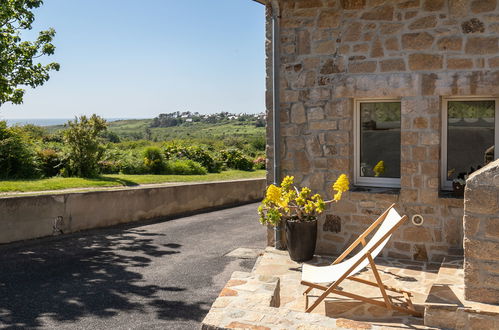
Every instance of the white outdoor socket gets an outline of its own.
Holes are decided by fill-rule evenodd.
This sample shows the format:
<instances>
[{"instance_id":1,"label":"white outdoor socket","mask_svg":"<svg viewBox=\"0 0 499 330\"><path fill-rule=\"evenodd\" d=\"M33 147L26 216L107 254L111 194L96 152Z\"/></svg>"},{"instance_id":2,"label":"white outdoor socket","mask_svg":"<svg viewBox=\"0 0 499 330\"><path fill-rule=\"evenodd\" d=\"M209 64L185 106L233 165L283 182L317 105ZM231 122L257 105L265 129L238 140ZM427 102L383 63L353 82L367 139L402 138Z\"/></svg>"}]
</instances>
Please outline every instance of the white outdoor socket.
<instances>
[{"instance_id":1,"label":"white outdoor socket","mask_svg":"<svg viewBox=\"0 0 499 330\"><path fill-rule=\"evenodd\" d=\"M417 226L422 226L424 222L424 219L422 215L416 214L414 215L413 215L411 220L414 225Z\"/></svg>"}]
</instances>

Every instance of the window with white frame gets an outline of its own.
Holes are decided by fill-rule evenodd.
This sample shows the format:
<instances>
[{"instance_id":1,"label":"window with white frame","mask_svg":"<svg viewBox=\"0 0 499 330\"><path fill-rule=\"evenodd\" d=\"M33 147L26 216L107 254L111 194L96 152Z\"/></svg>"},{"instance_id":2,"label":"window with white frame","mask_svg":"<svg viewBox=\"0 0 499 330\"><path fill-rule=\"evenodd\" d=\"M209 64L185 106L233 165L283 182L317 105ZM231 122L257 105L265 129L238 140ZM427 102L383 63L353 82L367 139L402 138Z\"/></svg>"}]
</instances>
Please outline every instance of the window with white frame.
<instances>
[{"instance_id":1,"label":"window with white frame","mask_svg":"<svg viewBox=\"0 0 499 330\"><path fill-rule=\"evenodd\" d=\"M354 128L355 138L355 149L354 156L355 166L354 173L356 185L380 187L400 187L401 127L401 100L393 99L387 100L357 100L355 103Z\"/></svg>"},{"instance_id":2,"label":"window with white frame","mask_svg":"<svg viewBox=\"0 0 499 330\"><path fill-rule=\"evenodd\" d=\"M475 98L455 98L443 99L442 132L442 151L441 158L442 162L441 185L442 189L447 190L452 189L453 182L458 182L462 183L467 175L494 160L498 158L498 152L494 146L499 143L499 98L473 97Z\"/></svg>"}]
</instances>

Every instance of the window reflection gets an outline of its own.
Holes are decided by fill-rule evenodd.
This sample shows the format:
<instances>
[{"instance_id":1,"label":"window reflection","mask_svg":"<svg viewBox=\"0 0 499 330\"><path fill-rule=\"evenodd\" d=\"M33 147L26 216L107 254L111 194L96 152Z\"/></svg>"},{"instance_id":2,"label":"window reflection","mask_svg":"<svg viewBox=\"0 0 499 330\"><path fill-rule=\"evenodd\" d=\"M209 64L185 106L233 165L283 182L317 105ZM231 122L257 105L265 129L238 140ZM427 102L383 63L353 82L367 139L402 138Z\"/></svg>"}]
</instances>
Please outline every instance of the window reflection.
<instances>
[{"instance_id":1,"label":"window reflection","mask_svg":"<svg viewBox=\"0 0 499 330\"><path fill-rule=\"evenodd\" d=\"M447 180L452 180L458 178L464 178L465 175L474 171L482 167L494 159L494 149L495 101L448 101L447 159Z\"/></svg>"},{"instance_id":2,"label":"window reflection","mask_svg":"<svg viewBox=\"0 0 499 330\"><path fill-rule=\"evenodd\" d=\"M361 134L360 139L360 177L400 178L400 126L401 106L400 102L382 102L370 103L360 103Z\"/></svg>"}]
</instances>

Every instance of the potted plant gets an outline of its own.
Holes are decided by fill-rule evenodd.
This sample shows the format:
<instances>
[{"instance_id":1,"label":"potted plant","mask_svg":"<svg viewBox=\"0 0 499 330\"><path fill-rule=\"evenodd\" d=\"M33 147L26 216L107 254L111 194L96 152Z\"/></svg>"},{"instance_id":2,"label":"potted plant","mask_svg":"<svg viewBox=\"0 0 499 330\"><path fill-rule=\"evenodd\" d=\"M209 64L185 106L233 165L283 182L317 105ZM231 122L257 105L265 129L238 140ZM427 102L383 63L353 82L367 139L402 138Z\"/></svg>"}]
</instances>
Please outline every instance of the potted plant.
<instances>
[{"instance_id":1,"label":"potted plant","mask_svg":"<svg viewBox=\"0 0 499 330\"><path fill-rule=\"evenodd\" d=\"M452 182L453 192L455 196L460 197L464 196L465 180L464 178L454 178Z\"/></svg>"},{"instance_id":2,"label":"potted plant","mask_svg":"<svg viewBox=\"0 0 499 330\"><path fill-rule=\"evenodd\" d=\"M279 187L271 184L267 189L266 196L258 209L261 224L268 225L279 226L281 221L285 221L287 245L291 260L299 262L309 260L313 257L315 250L317 231L317 216L324 211L326 204L336 202L340 200L343 192L349 190L349 184L348 177L343 173L332 186L336 193L332 200L325 201L320 194L312 194L311 188L305 187L300 189L294 185L294 177L290 176L286 176Z\"/></svg>"}]
</instances>

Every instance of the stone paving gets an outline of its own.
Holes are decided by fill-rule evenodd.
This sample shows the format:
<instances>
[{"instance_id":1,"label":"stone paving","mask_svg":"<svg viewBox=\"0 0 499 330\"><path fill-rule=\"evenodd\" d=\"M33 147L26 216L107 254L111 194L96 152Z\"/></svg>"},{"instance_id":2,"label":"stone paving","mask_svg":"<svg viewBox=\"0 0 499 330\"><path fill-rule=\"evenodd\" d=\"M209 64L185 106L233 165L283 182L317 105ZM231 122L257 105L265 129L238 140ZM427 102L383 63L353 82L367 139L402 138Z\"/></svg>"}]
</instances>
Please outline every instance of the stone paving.
<instances>
[{"instance_id":1,"label":"stone paving","mask_svg":"<svg viewBox=\"0 0 499 330\"><path fill-rule=\"evenodd\" d=\"M437 276L439 265L405 260L385 259L375 259L382 279L386 285L406 290L413 293L412 301L418 311L423 312L424 308L423 304ZM422 318L418 318L395 312L391 312L377 306L352 300L335 294L331 295L312 312L334 318L344 318L359 321L364 321L374 325L403 328L418 328L425 329ZM254 269L255 273L261 275L268 275L272 274L279 277L281 282L280 297L280 306L292 310L304 312L305 308L305 298L302 293L306 288L300 284L301 276L301 265L290 260L287 251L279 251L268 248ZM383 299L378 288L373 287L346 280L340 286L343 290L351 292L367 297ZM308 263L320 265L332 263L333 257L316 257ZM372 273L368 267L358 275L358 277L375 281ZM322 292L318 290L311 290L310 303Z\"/></svg>"},{"instance_id":2,"label":"stone paving","mask_svg":"<svg viewBox=\"0 0 499 330\"><path fill-rule=\"evenodd\" d=\"M425 303L425 323L441 328L464 329L499 329L499 305L482 303L466 300L464 292L465 288L463 260L459 259L446 258L439 270L437 279L433 285Z\"/></svg>"},{"instance_id":3,"label":"stone paving","mask_svg":"<svg viewBox=\"0 0 499 330\"><path fill-rule=\"evenodd\" d=\"M315 309L313 313L304 313L305 299L302 294L305 288L300 284L301 274L301 265L290 260L287 251L279 251L268 247L260 258L251 273L236 272L220 294L203 323L203 329L243 328L248 329L434 329L423 325L423 319L396 313L389 312L383 308L333 295ZM385 284L414 292L413 302L419 311L423 311L423 304L430 289L437 276L439 265L389 259L376 259L378 269ZM378 289L346 280L341 288L367 297L380 298L381 294ZM309 263L320 264L329 264L333 259L326 257L316 257ZM369 269L362 271L359 277L372 280L372 274Z\"/></svg>"}]
</instances>

